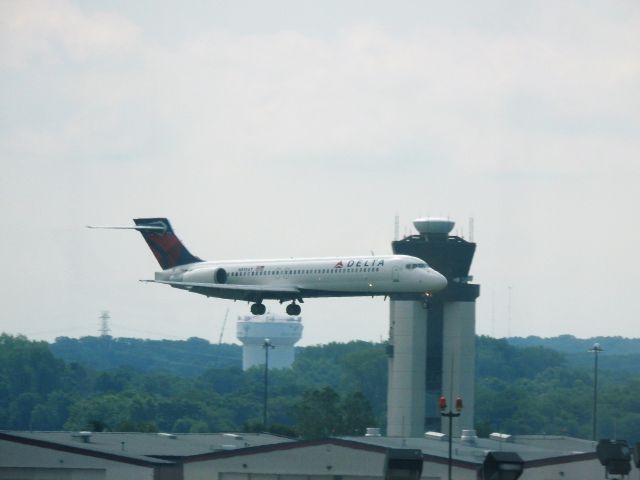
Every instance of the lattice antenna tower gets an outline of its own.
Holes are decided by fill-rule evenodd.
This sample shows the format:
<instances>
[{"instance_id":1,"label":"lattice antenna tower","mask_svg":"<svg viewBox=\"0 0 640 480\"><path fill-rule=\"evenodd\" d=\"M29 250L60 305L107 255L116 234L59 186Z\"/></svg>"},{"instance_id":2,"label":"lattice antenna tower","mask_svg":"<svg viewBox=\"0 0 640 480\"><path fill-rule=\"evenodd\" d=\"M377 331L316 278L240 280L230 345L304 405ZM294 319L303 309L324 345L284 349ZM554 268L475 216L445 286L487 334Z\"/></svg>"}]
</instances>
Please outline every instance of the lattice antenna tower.
<instances>
[{"instance_id":1,"label":"lattice antenna tower","mask_svg":"<svg viewBox=\"0 0 640 480\"><path fill-rule=\"evenodd\" d=\"M109 311L103 311L100 317L99 317L101 321L99 330L101 334L102 337L106 337L109 336L110 332L109 321L111 317L110 316Z\"/></svg>"}]
</instances>

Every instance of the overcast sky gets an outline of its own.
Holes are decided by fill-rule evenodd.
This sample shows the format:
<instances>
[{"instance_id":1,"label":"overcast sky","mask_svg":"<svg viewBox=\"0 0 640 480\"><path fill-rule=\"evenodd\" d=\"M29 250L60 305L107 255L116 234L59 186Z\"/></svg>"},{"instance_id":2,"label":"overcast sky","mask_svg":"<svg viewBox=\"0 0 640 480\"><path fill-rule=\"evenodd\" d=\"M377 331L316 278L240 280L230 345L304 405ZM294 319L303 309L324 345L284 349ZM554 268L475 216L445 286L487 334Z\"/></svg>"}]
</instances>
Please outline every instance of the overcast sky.
<instances>
[{"instance_id":1,"label":"overcast sky","mask_svg":"<svg viewBox=\"0 0 640 480\"><path fill-rule=\"evenodd\" d=\"M113 336L218 339L227 308L231 320L248 313L248 304L208 298L137 280L152 277L158 265L136 232L86 230L86 224L129 224L134 217L167 216L191 252L208 260L390 253L395 214L400 216L400 234L412 232L411 220L424 215L447 216L457 222L456 232L468 238L471 216L478 248L471 272L482 291L477 303L477 332L500 337L511 335L639 336L638 272L640 181L640 5L637 1L485 2L373 1L94 1L0 1L0 215L2 219L0 331L48 340L98 334L100 311L111 311ZM381 298L307 300L303 306L304 344L360 339L380 341L388 336L388 305ZM235 325L229 321L223 340L235 342ZM272 312L283 313L284 307L270 301ZM511 323L507 311L511 286Z\"/></svg>"}]
</instances>

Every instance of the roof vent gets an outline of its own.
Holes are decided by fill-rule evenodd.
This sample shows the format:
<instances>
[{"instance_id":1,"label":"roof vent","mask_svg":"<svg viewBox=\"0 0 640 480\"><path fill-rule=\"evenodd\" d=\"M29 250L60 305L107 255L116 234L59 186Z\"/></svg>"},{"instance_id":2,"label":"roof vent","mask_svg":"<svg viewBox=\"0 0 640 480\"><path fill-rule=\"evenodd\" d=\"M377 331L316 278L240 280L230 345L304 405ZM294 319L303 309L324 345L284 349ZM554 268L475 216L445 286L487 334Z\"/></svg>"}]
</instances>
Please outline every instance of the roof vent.
<instances>
[{"instance_id":1,"label":"roof vent","mask_svg":"<svg viewBox=\"0 0 640 480\"><path fill-rule=\"evenodd\" d=\"M489 435L489 439L502 442L513 442L513 437L511 436L513 435L495 432Z\"/></svg>"},{"instance_id":2,"label":"roof vent","mask_svg":"<svg viewBox=\"0 0 640 480\"><path fill-rule=\"evenodd\" d=\"M158 435L158 436L170 439L177 439L177 437L175 434L171 433L168 433L160 432L156 434Z\"/></svg>"},{"instance_id":3,"label":"roof vent","mask_svg":"<svg viewBox=\"0 0 640 480\"><path fill-rule=\"evenodd\" d=\"M92 433L93 432L87 431L79 431L79 432L72 434L72 437L80 438L83 443L89 443L91 439Z\"/></svg>"},{"instance_id":4,"label":"roof vent","mask_svg":"<svg viewBox=\"0 0 640 480\"><path fill-rule=\"evenodd\" d=\"M431 431L427 431L424 435L425 438L435 440L442 441L446 439L448 435L440 432Z\"/></svg>"},{"instance_id":5,"label":"roof vent","mask_svg":"<svg viewBox=\"0 0 640 480\"><path fill-rule=\"evenodd\" d=\"M477 442L478 437L477 436L476 431L472 429L463 429L461 433L461 442L465 444L471 445L475 445Z\"/></svg>"},{"instance_id":6,"label":"roof vent","mask_svg":"<svg viewBox=\"0 0 640 480\"><path fill-rule=\"evenodd\" d=\"M380 429L381 428L368 427L366 430L365 437L379 437L381 436Z\"/></svg>"}]
</instances>

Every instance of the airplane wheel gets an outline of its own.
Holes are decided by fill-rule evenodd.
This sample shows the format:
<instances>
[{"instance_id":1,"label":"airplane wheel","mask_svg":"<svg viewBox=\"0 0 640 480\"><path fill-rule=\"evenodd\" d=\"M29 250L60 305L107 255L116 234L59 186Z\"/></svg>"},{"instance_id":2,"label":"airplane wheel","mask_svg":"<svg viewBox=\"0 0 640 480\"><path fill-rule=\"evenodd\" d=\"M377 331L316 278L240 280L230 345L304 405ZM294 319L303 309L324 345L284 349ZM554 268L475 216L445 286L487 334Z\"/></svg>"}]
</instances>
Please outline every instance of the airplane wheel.
<instances>
[{"instance_id":1,"label":"airplane wheel","mask_svg":"<svg viewBox=\"0 0 640 480\"><path fill-rule=\"evenodd\" d=\"M251 313L254 315L263 315L266 311L266 307L264 304L260 303L255 303L251 305Z\"/></svg>"},{"instance_id":2,"label":"airplane wheel","mask_svg":"<svg viewBox=\"0 0 640 480\"><path fill-rule=\"evenodd\" d=\"M299 305L295 304L291 304L287 305L286 310L287 315L296 316L300 315L301 311L301 307Z\"/></svg>"}]
</instances>

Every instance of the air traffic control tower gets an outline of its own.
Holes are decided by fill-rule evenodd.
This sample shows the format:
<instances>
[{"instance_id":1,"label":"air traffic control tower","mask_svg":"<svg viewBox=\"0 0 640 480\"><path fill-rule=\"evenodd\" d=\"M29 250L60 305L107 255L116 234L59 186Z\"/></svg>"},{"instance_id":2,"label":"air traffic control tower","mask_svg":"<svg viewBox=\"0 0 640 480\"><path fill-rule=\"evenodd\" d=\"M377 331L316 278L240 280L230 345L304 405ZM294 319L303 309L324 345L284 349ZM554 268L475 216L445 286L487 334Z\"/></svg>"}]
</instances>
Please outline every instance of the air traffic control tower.
<instances>
[{"instance_id":1,"label":"air traffic control tower","mask_svg":"<svg viewBox=\"0 0 640 480\"><path fill-rule=\"evenodd\" d=\"M391 243L394 254L403 254L421 258L448 279L448 285L444 290L433 295L427 302L402 300L390 300L389 378L387 424L387 435L399 437L422 437L426 431L437 431L448 434L448 419L439 415L438 402L439 395L445 395L449 406L453 406L456 397L460 396L465 404L462 414L453 420L453 437L459 437L463 429L474 429L475 319L475 301L479 295L479 285L470 283L472 279L469 272L476 244L450 234L455 223L447 219L424 218L413 221L419 233Z\"/></svg>"}]
</instances>

